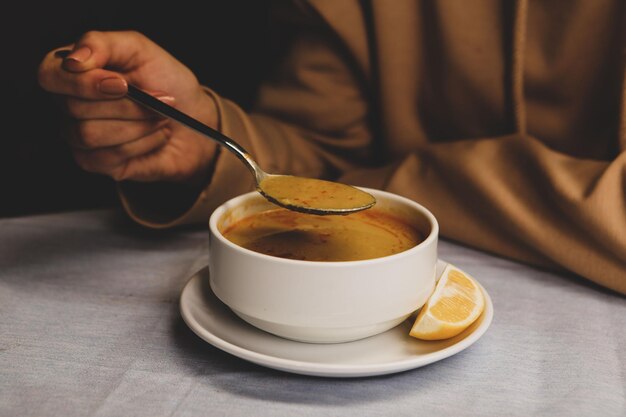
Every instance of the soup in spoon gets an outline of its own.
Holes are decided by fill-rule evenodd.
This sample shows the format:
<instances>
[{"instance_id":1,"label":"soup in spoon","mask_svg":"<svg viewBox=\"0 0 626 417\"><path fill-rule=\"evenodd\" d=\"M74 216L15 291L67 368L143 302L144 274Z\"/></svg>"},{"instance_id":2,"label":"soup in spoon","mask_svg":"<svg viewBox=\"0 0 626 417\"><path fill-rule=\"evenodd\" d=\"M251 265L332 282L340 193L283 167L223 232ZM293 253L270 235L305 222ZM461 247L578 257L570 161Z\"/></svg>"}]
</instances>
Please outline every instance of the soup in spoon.
<instances>
[{"instance_id":1,"label":"soup in spoon","mask_svg":"<svg viewBox=\"0 0 626 417\"><path fill-rule=\"evenodd\" d=\"M311 178L282 175L269 175L259 183L258 190L269 200L285 208L302 212L316 214L345 214L370 208L375 204L376 200L372 195L352 186L340 183Z\"/></svg>"}]
</instances>

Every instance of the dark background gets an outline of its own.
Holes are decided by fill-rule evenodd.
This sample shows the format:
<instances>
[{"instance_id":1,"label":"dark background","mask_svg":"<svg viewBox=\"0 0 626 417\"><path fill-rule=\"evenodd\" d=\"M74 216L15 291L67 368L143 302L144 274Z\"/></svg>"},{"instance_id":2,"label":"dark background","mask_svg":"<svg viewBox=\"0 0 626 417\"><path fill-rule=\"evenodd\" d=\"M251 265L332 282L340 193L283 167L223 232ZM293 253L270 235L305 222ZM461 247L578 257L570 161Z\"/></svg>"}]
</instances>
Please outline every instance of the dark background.
<instances>
[{"instance_id":1,"label":"dark background","mask_svg":"<svg viewBox=\"0 0 626 417\"><path fill-rule=\"evenodd\" d=\"M2 70L4 109L0 118L2 129L0 160L0 217L116 206L117 202L113 181L103 176L86 173L75 164L61 134L63 116L56 99L41 89L37 82L37 67L48 50L73 42L83 33L90 30L138 30L162 46L194 71L200 82L248 109L253 101L258 84L266 70L269 38L269 2L265 0L205 0L201 2L179 1L169 2L169 7L156 6L157 2L125 2L117 1L99 2L69 1L37 3L25 2L10 7L14 10L5 14L5 23L2 29L3 51Z\"/></svg>"}]
</instances>

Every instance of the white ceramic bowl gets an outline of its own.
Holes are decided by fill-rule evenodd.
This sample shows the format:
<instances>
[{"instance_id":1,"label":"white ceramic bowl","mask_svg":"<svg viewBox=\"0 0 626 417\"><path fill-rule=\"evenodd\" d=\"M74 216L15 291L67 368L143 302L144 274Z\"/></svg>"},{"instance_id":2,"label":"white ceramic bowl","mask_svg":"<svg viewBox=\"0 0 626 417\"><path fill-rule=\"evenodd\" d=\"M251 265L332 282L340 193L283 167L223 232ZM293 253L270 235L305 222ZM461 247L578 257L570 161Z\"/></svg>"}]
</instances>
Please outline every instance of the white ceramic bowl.
<instances>
[{"instance_id":1,"label":"white ceramic bowl","mask_svg":"<svg viewBox=\"0 0 626 417\"><path fill-rule=\"evenodd\" d=\"M333 343L357 340L383 332L399 324L424 304L434 288L437 257L438 224L435 218L427 209L411 200L386 192L364 188L377 198L376 207L399 216L418 228L427 238L420 244L406 251L390 256L368 260L337 262L319 262L284 259L255 252L236 245L225 238L220 231L245 216L276 207L254 191L227 201L213 212L210 218L209 260L210 284L216 296L245 321L263 330L285 338L304 342Z\"/></svg>"}]
</instances>

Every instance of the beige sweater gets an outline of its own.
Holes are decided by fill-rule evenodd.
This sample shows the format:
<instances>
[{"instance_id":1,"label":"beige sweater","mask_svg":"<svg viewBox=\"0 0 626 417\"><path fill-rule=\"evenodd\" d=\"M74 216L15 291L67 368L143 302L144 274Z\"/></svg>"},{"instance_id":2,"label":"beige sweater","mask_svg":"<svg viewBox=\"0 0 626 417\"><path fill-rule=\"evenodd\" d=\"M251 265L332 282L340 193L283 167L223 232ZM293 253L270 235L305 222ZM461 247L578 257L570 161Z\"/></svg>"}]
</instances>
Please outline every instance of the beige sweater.
<instances>
[{"instance_id":1,"label":"beige sweater","mask_svg":"<svg viewBox=\"0 0 626 417\"><path fill-rule=\"evenodd\" d=\"M209 90L218 105L221 131L239 141L270 172L337 179L342 182L388 190L414 199L432 210L440 222L442 236L497 254L541 266L572 271L604 286L626 293L626 93L624 82L626 3L620 0L566 1L522 0L425 1L405 0L317 0L280 7L276 14L283 49L273 74L262 84L254 111L248 113ZM121 185L123 206L136 221L154 228L194 222L206 223L212 209L227 199L253 189L252 176L234 156L222 150L210 182L195 201L181 201L178 208L166 210L136 184Z\"/></svg>"}]
</instances>

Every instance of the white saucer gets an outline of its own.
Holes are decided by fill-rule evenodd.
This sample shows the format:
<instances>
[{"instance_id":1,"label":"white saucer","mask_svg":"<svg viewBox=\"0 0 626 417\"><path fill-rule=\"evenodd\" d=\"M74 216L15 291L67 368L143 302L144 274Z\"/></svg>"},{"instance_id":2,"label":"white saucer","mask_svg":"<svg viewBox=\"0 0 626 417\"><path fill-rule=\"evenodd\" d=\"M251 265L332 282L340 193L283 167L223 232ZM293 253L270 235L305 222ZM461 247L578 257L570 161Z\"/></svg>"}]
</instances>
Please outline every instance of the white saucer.
<instances>
[{"instance_id":1,"label":"white saucer","mask_svg":"<svg viewBox=\"0 0 626 417\"><path fill-rule=\"evenodd\" d=\"M287 340L255 328L238 317L214 295L210 288L208 267L205 267L190 278L181 293L180 306L183 319L198 336L214 346L240 358L267 367L297 374L331 377L358 377L388 374L414 369L440 360L455 354L469 347L485 333L493 318L493 306L489 295L482 287L486 300L484 312L472 326L456 337L441 341L422 341L409 336L413 316L396 327L381 334L353 342L334 344L312 344Z\"/></svg>"}]
</instances>

